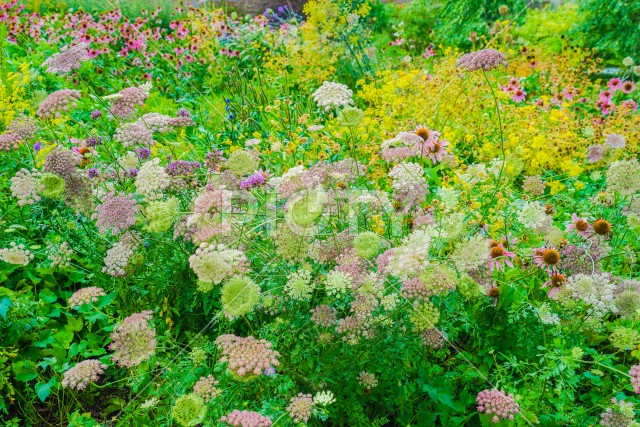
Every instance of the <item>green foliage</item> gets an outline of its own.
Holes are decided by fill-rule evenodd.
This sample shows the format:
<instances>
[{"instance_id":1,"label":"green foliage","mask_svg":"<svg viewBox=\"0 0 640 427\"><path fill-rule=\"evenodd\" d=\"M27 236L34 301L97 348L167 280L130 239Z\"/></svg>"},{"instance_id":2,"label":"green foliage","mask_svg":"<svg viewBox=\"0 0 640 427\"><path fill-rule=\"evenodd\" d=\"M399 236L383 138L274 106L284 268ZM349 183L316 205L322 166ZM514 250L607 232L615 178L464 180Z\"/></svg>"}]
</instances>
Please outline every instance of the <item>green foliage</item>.
<instances>
[{"instance_id":1,"label":"green foliage","mask_svg":"<svg viewBox=\"0 0 640 427\"><path fill-rule=\"evenodd\" d=\"M577 28L577 36L586 47L595 48L605 59L614 59L618 61L628 56L634 57L640 50L640 3L634 0L580 0L578 4L581 23Z\"/></svg>"}]
</instances>

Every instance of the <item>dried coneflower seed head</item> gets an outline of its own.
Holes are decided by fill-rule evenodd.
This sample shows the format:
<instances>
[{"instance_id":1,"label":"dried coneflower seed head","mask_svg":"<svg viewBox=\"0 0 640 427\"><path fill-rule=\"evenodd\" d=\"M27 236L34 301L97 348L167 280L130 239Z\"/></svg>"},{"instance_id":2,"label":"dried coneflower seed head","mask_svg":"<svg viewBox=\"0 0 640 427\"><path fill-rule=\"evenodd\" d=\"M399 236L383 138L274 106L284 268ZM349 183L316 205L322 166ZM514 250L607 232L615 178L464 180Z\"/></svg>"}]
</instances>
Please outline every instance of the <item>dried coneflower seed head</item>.
<instances>
[{"instance_id":1,"label":"dried coneflower seed head","mask_svg":"<svg viewBox=\"0 0 640 427\"><path fill-rule=\"evenodd\" d=\"M500 292L498 288L496 287L491 287L493 288L489 289L489 296L495 298L497 298L498 297Z\"/></svg>"},{"instance_id":2,"label":"dried coneflower seed head","mask_svg":"<svg viewBox=\"0 0 640 427\"><path fill-rule=\"evenodd\" d=\"M495 240L491 240L488 247L493 248L500 245L500 243L499 242Z\"/></svg>"},{"instance_id":3,"label":"dried coneflower seed head","mask_svg":"<svg viewBox=\"0 0 640 427\"><path fill-rule=\"evenodd\" d=\"M415 131L416 135L420 136L423 140L427 140L429 137L429 130L425 128L420 128Z\"/></svg>"},{"instance_id":4,"label":"dried coneflower seed head","mask_svg":"<svg viewBox=\"0 0 640 427\"><path fill-rule=\"evenodd\" d=\"M580 232L586 231L587 230L589 226L588 222L582 219L579 219L575 224L575 228Z\"/></svg>"},{"instance_id":5,"label":"dried coneflower seed head","mask_svg":"<svg viewBox=\"0 0 640 427\"><path fill-rule=\"evenodd\" d=\"M560 256L559 252L554 249L546 249L542 255L542 258L545 264L550 265L556 265L560 260Z\"/></svg>"},{"instance_id":6,"label":"dried coneflower seed head","mask_svg":"<svg viewBox=\"0 0 640 427\"><path fill-rule=\"evenodd\" d=\"M554 287L559 287L563 286L566 282L566 276L560 273L556 273L551 276L551 285Z\"/></svg>"},{"instance_id":7,"label":"dried coneflower seed head","mask_svg":"<svg viewBox=\"0 0 640 427\"><path fill-rule=\"evenodd\" d=\"M600 235L608 235L611 231L611 227L609 223L605 220L601 220L594 221L593 227L595 232Z\"/></svg>"},{"instance_id":8,"label":"dried coneflower seed head","mask_svg":"<svg viewBox=\"0 0 640 427\"><path fill-rule=\"evenodd\" d=\"M497 258L501 257L505 255L505 251L503 250L501 246L493 246L490 253L492 258Z\"/></svg>"}]
</instances>

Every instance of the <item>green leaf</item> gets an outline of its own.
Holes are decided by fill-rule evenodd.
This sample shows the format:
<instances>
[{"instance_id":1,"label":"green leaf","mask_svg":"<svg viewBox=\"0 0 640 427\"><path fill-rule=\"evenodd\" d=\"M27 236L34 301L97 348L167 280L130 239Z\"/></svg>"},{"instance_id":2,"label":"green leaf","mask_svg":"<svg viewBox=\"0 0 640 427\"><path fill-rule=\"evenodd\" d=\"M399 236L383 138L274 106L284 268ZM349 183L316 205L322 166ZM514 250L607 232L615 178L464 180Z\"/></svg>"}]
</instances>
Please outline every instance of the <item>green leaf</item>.
<instances>
[{"instance_id":1,"label":"green leaf","mask_svg":"<svg viewBox=\"0 0 640 427\"><path fill-rule=\"evenodd\" d=\"M47 303L54 303L57 299L57 297L51 290L47 289L43 289L40 293L39 296L40 300Z\"/></svg>"},{"instance_id":2,"label":"green leaf","mask_svg":"<svg viewBox=\"0 0 640 427\"><path fill-rule=\"evenodd\" d=\"M0 299L0 315L6 320L9 308L13 307L13 303L9 297L5 296Z\"/></svg>"},{"instance_id":3,"label":"green leaf","mask_svg":"<svg viewBox=\"0 0 640 427\"><path fill-rule=\"evenodd\" d=\"M83 322L82 318L77 318L70 317L67 321L67 325L64 326L67 331L74 332L80 331L83 327Z\"/></svg>"},{"instance_id":4,"label":"green leaf","mask_svg":"<svg viewBox=\"0 0 640 427\"><path fill-rule=\"evenodd\" d=\"M57 381L55 377L53 377L46 383L39 382L35 385L35 389L36 393L41 401L44 402L51 392L51 388L56 385L57 385Z\"/></svg>"},{"instance_id":5,"label":"green leaf","mask_svg":"<svg viewBox=\"0 0 640 427\"><path fill-rule=\"evenodd\" d=\"M17 362L12 363L12 368L15 375L15 379L22 382L27 382L32 380L37 377L36 366L33 362L26 360L22 360Z\"/></svg>"}]
</instances>

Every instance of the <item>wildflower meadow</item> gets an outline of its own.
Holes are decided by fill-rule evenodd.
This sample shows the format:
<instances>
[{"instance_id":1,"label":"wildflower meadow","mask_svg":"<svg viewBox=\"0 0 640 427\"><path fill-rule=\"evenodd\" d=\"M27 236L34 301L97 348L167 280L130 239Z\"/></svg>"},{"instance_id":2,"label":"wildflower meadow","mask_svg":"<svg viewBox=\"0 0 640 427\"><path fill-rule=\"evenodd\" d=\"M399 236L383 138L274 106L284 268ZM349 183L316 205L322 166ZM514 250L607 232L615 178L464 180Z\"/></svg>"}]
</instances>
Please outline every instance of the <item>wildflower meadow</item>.
<instances>
[{"instance_id":1,"label":"wildflower meadow","mask_svg":"<svg viewBox=\"0 0 640 427\"><path fill-rule=\"evenodd\" d=\"M640 235L640 3L633 0L416 0L399 4L368 0L308 0L301 8L283 3L250 16L230 3L164 1L0 0L0 425L8 427L198 427L583 426L638 427L640 418Z\"/></svg>"}]
</instances>

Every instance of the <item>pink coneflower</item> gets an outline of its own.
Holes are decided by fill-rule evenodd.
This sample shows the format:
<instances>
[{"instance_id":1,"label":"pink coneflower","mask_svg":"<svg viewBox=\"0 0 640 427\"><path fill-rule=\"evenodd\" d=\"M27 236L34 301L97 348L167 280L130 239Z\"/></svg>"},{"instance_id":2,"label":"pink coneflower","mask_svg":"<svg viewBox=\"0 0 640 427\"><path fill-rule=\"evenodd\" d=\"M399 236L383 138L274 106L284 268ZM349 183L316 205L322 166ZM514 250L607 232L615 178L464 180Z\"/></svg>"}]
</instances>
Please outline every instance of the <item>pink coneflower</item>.
<instances>
[{"instance_id":1,"label":"pink coneflower","mask_svg":"<svg viewBox=\"0 0 640 427\"><path fill-rule=\"evenodd\" d=\"M425 52L422 56L425 58L429 58L437 55L436 54L436 53L432 46L428 46L425 50Z\"/></svg>"},{"instance_id":2,"label":"pink coneflower","mask_svg":"<svg viewBox=\"0 0 640 427\"><path fill-rule=\"evenodd\" d=\"M512 99L515 102L519 103L524 101L526 97L526 92L523 90L519 88L515 89Z\"/></svg>"},{"instance_id":3,"label":"pink coneflower","mask_svg":"<svg viewBox=\"0 0 640 427\"><path fill-rule=\"evenodd\" d=\"M635 89L636 86L634 82L630 81L626 81L622 83L620 89L623 93L628 94L632 93Z\"/></svg>"},{"instance_id":4,"label":"pink coneflower","mask_svg":"<svg viewBox=\"0 0 640 427\"><path fill-rule=\"evenodd\" d=\"M576 230L576 232L584 237L589 237L590 225L586 219L578 217L579 216L575 213L572 214L571 223L567 224L566 231Z\"/></svg>"},{"instance_id":5,"label":"pink coneflower","mask_svg":"<svg viewBox=\"0 0 640 427\"><path fill-rule=\"evenodd\" d=\"M560 291L561 291L566 282L566 276L563 274L554 272L550 274L550 279L541 286L544 288L550 288L548 292L549 298L556 300Z\"/></svg>"},{"instance_id":6,"label":"pink coneflower","mask_svg":"<svg viewBox=\"0 0 640 427\"><path fill-rule=\"evenodd\" d=\"M559 253L556 249L543 247L534 249L534 255L533 259L535 264L539 267L551 272L556 272L556 267L559 263L561 258Z\"/></svg>"},{"instance_id":7,"label":"pink coneflower","mask_svg":"<svg viewBox=\"0 0 640 427\"><path fill-rule=\"evenodd\" d=\"M446 140L439 140L434 142L427 155L428 158L435 164L443 159L442 158L447 154L446 148L450 143Z\"/></svg>"},{"instance_id":8,"label":"pink coneflower","mask_svg":"<svg viewBox=\"0 0 640 427\"><path fill-rule=\"evenodd\" d=\"M596 102L596 107L600 108L601 112L603 115L607 115L611 113L614 109L615 105L606 100L601 99Z\"/></svg>"},{"instance_id":9,"label":"pink coneflower","mask_svg":"<svg viewBox=\"0 0 640 427\"><path fill-rule=\"evenodd\" d=\"M497 285L497 281L492 284L485 284L486 291L486 295L492 298L494 307L496 307L499 299L500 291Z\"/></svg>"},{"instance_id":10,"label":"pink coneflower","mask_svg":"<svg viewBox=\"0 0 640 427\"><path fill-rule=\"evenodd\" d=\"M611 91L607 90L603 91L599 94L599 100L602 102L608 102L612 99L613 95L613 94Z\"/></svg>"},{"instance_id":11,"label":"pink coneflower","mask_svg":"<svg viewBox=\"0 0 640 427\"><path fill-rule=\"evenodd\" d=\"M629 99L631 100L626 100L621 103L622 106L629 109L633 111L636 111L638 107L637 102L634 100Z\"/></svg>"},{"instance_id":12,"label":"pink coneflower","mask_svg":"<svg viewBox=\"0 0 640 427\"><path fill-rule=\"evenodd\" d=\"M576 94L577 92L575 88L570 86L567 86L563 91L563 96L564 96L566 100L571 101Z\"/></svg>"},{"instance_id":13,"label":"pink coneflower","mask_svg":"<svg viewBox=\"0 0 640 427\"><path fill-rule=\"evenodd\" d=\"M430 151L434 148L434 146L440 135L438 131L428 129L425 125L419 124L415 129L414 133L418 138L412 135L406 135L407 138L411 137L410 141L413 142L413 150L417 155L422 156L427 156ZM415 139L415 142L412 140Z\"/></svg>"},{"instance_id":14,"label":"pink coneflower","mask_svg":"<svg viewBox=\"0 0 640 427\"><path fill-rule=\"evenodd\" d=\"M612 92L614 92L621 89L622 82L621 81L619 78L613 78L609 80L608 85Z\"/></svg>"},{"instance_id":15,"label":"pink coneflower","mask_svg":"<svg viewBox=\"0 0 640 427\"><path fill-rule=\"evenodd\" d=\"M514 266L510 259L515 257L515 253L506 250L502 243L492 240L489 245L490 250L490 254L489 267L492 272L495 269L501 270L505 269L503 263L510 267Z\"/></svg>"}]
</instances>

